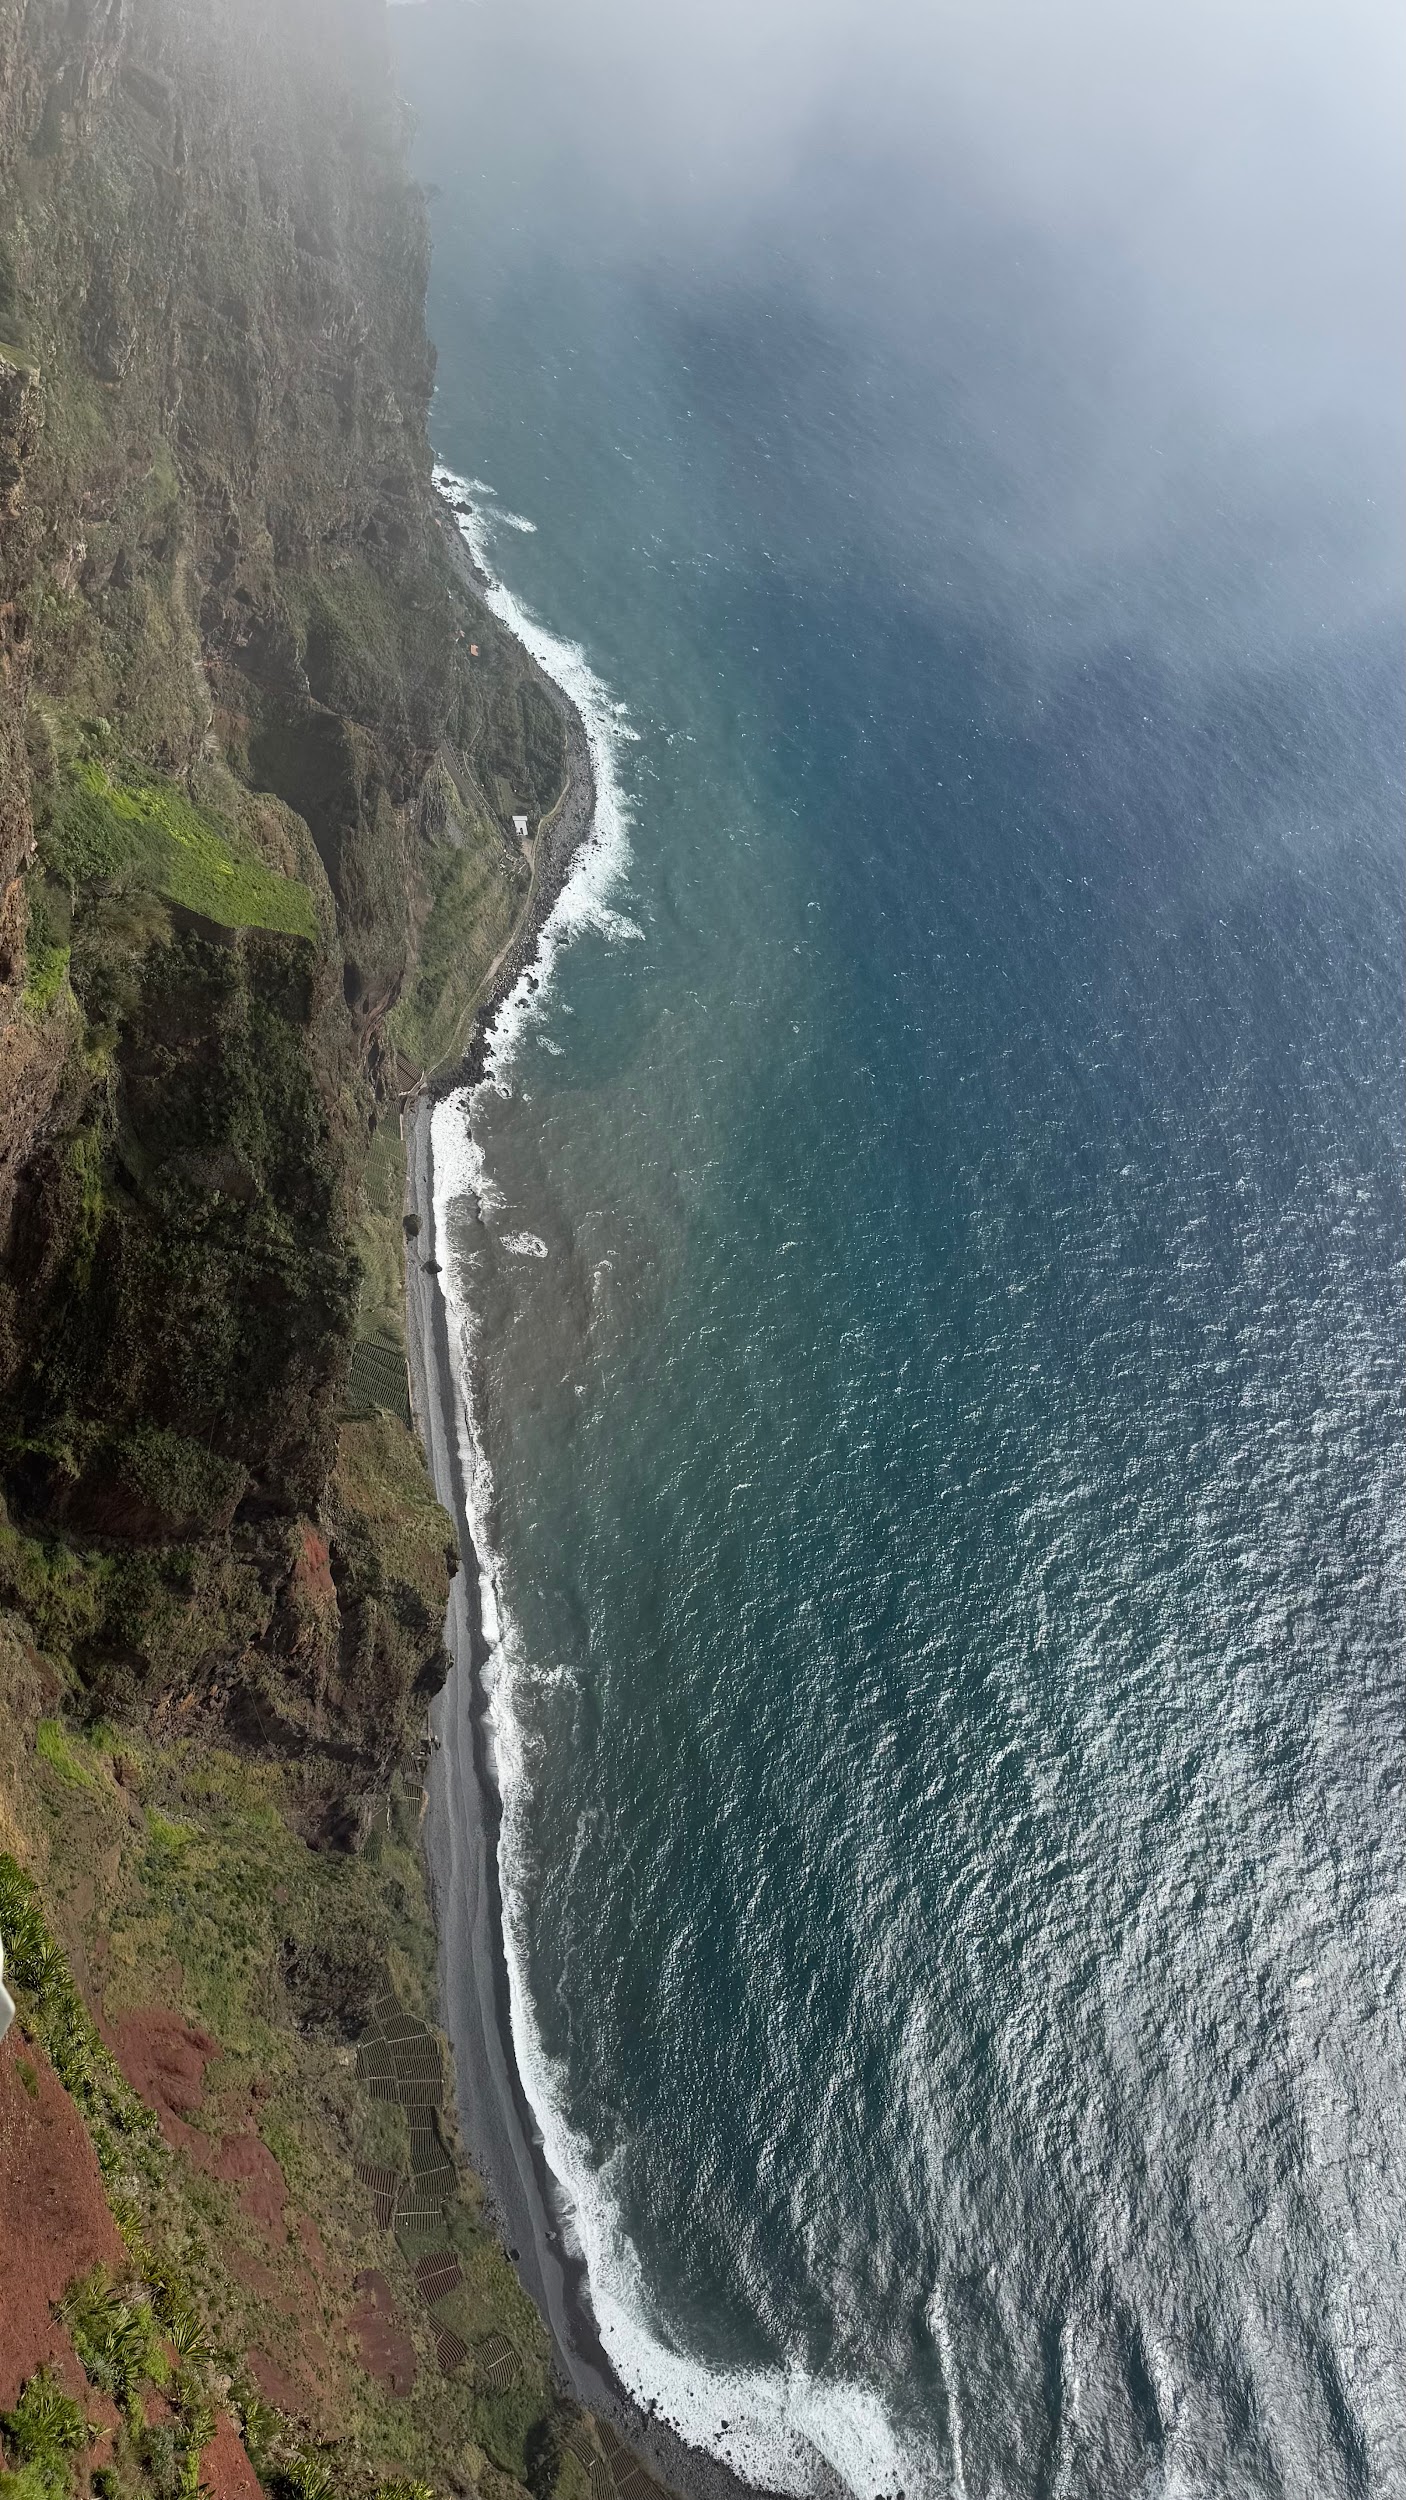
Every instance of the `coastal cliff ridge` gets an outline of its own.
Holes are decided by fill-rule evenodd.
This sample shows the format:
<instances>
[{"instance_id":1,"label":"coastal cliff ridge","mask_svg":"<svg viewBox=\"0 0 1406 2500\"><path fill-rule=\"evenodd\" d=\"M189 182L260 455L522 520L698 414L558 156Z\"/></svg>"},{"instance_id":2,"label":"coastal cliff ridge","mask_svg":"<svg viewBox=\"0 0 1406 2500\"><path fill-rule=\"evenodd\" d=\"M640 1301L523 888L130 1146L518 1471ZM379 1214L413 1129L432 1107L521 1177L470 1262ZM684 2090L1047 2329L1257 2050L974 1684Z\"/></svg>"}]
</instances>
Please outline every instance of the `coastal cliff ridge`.
<instances>
[{"instance_id":1,"label":"coastal cliff ridge","mask_svg":"<svg viewBox=\"0 0 1406 2500\"><path fill-rule=\"evenodd\" d=\"M19 2016L0 2052L0 2211L14 2262L0 2291L0 2488L14 2500L370 2496L458 2492L642 2500L648 2479L612 2430L568 2398L457 2136L421 1844L427 1706L447 1672L441 1634L459 1549L411 1431L405 1348L402 1102L461 1055L496 964L516 963L530 917L530 866L512 819L550 819L573 775L573 730L555 690L485 608L445 532L431 478L426 206L411 179L378 0L0 0L0 1919Z\"/></svg>"}]
</instances>

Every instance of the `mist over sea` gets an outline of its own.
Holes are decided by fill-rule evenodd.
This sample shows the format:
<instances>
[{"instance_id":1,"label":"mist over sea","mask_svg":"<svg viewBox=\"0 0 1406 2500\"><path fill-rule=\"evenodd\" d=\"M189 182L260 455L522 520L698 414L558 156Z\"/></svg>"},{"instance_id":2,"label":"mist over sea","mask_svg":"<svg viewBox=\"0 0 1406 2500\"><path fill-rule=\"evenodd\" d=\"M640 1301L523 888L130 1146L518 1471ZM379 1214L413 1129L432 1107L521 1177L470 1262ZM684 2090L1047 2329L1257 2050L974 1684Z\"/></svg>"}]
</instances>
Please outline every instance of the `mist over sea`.
<instances>
[{"instance_id":1,"label":"mist over sea","mask_svg":"<svg viewBox=\"0 0 1406 2500\"><path fill-rule=\"evenodd\" d=\"M432 4L397 23L421 173L433 186L440 457L465 481L475 540L504 597L578 652L609 789L609 879L598 862L547 978L513 1013L456 1169L453 1288L471 1311L474 1410L502 1606L494 1717L519 2038L550 2148L575 2198L601 2328L618 2371L695 2441L794 2491L1128 2500L1406 2494L1406 1394L1399 346L1376 188L1388 35L1348 12L1321 76L1309 20L1193 10L1134 60L1091 7L1066 21L1074 59L985 49L962 11L880 47L773 53L723 9L747 74L729 94L711 33L679 65L651 51L624 0L592 17Z\"/></svg>"}]
</instances>

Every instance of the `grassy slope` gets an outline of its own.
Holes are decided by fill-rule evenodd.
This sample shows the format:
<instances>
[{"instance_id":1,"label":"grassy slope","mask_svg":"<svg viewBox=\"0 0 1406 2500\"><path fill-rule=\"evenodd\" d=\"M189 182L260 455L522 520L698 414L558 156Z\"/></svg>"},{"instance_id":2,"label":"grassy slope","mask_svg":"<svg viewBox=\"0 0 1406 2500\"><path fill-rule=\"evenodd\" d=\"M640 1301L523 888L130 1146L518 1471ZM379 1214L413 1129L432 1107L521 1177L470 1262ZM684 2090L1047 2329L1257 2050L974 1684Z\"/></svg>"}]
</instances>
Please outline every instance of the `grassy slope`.
<instances>
[{"instance_id":1,"label":"grassy slope","mask_svg":"<svg viewBox=\"0 0 1406 2500\"><path fill-rule=\"evenodd\" d=\"M178 785L149 778L125 782L114 777L103 763L89 760L70 774L40 838L40 858L50 877L70 890L100 884L107 888L146 887L221 927L267 929L317 942L319 927L307 885L267 867L233 831L222 833Z\"/></svg>"},{"instance_id":2,"label":"grassy slope","mask_svg":"<svg viewBox=\"0 0 1406 2500\"><path fill-rule=\"evenodd\" d=\"M543 2330L481 2213L478 2187L457 2153L447 2094L437 2120L456 2173L440 2238L458 2252L463 2280L433 2316L417 2289L411 2265L424 2237L380 2229L356 2162L409 2168L405 2112L369 2096L351 2047L372 1993L389 1982L406 2010L434 2021L435 1949L418 1850L418 1788L397 1775L364 1848L355 1855L312 1850L295 1834L296 1782L288 1769L191 1736L66 1722L59 1664L36 1659L24 1623L0 1617L0 1678L11 1706L0 1730L0 1842L37 1877L44 1918L66 1950L80 1993L120 2045L126 2018L166 2010L218 2044L177 2149L134 2131L106 2166L115 2207L150 2281L168 2274L201 2319L219 2387L230 2384L266 2480L275 2483L312 2440L326 2441L338 2491L366 2491L387 2472L494 2493L499 2477L528 2475L533 2437L561 2413L549 2386ZM408 1500L414 1455L386 1418L345 1428L339 1482L389 1571L423 1570L445 1527L432 1502ZM419 2364L413 2395L393 2396L361 2364L352 2331L358 2273L371 2267L383 2277ZM252 2215L223 2148L259 2142L279 2165L275 2211ZM285 2419L256 2403L264 2356L278 2360ZM436 2360L435 2325L453 2326L470 2357L449 2373ZM568 2454L554 2480L564 2499L584 2500L585 2472ZM46 2039L33 1999L20 1989L21 2019ZM501 2378L507 2351L512 2385L490 2388L484 2350ZM129 2488L152 2487L134 2453ZM112 2137L110 2108L88 2113Z\"/></svg>"},{"instance_id":3,"label":"grassy slope","mask_svg":"<svg viewBox=\"0 0 1406 2500\"><path fill-rule=\"evenodd\" d=\"M389 1032L417 1071L432 1071L466 1047L469 1015L495 955L506 940L526 894L529 871L519 849L462 838L442 841L431 852L428 865L430 907L420 939L415 967L390 1021Z\"/></svg>"}]
</instances>

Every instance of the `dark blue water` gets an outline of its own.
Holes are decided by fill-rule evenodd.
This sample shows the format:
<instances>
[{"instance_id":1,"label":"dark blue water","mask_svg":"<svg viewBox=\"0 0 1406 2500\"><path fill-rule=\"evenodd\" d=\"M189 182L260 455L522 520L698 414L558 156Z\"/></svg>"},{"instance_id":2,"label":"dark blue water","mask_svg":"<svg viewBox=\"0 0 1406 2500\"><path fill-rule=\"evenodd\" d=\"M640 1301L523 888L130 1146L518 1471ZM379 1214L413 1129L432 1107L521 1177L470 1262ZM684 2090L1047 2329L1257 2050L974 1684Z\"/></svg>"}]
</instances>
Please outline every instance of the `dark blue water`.
<instances>
[{"instance_id":1,"label":"dark blue water","mask_svg":"<svg viewBox=\"0 0 1406 2500\"><path fill-rule=\"evenodd\" d=\"M1374 521L1321 444L1254 457L1204 416L1106 456L1131 519L1091 527L1084 420L1113 354L1093 325L1073 358L1028 240L984 229L933 282L944 352L883 307L797 281L782 240L743 269L582 259L461 164L441 56L407 43L437 224L438 450L477 490L479 540L519 601L583 650L635 733L615 744L630 856L500 1050L455 1219L505 1635L495 1703L508 1808L504 1866L529 2079L573 2195L605 2337L628 2383L746 2471L805 2490L830 2466L855 2488L1003 2495L1406 2493L1406 2004L1403 2000L1403 890L1399 620L1362 555Z\"/></svg>"}]
</instances>

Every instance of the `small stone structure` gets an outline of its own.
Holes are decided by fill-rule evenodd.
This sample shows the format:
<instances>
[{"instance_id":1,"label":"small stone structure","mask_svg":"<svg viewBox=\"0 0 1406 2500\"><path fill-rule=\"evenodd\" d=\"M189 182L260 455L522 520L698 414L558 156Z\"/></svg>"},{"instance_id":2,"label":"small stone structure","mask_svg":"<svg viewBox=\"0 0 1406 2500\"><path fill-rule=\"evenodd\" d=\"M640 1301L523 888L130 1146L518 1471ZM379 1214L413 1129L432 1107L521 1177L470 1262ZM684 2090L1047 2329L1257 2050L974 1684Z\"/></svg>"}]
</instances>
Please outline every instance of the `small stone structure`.
<instances>
[{"instance_id":1,"label":"small stone structure","mask_svg":"<svg viewBox=\"0 0 1406 2500\"><path fill-rule=\"evenodd\" d=\"M526 847L529 842L529 817L524 814L514 814L512 821L514 829L521 843Z\"/></svg>"}]
</instances>

